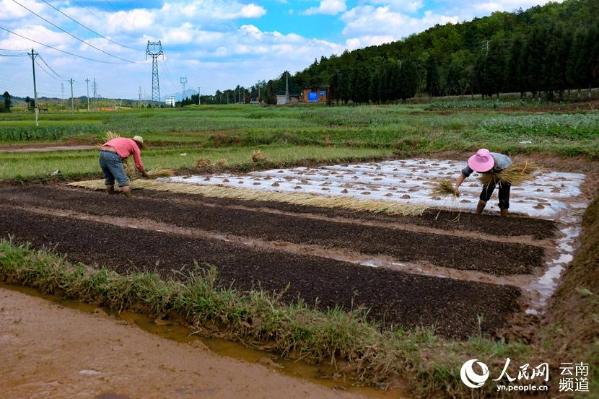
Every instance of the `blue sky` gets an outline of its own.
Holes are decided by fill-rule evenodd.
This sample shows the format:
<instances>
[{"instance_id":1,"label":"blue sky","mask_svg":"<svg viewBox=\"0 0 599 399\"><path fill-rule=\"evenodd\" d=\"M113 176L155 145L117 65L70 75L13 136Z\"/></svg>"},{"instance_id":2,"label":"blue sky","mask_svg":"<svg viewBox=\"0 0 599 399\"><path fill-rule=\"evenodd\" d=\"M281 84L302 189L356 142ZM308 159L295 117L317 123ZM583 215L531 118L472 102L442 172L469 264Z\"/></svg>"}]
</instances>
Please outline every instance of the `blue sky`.
<instances>
[{"instance_id":1,"label":"blue sky","mask_svg":"<svg viewBox=\"0 0 599 399\"><path fill-rule=\"evenodd\" d=\"M99 63L69 56L0 30L0 54L17 56L0 56L0 90L21 96L32 95L31 61L24 55L24 50L33 47L59 76L54 75L40 60L37 70L39 94L45 96L62 96L61 83L66 97L70 90L65 80L74 78L74 96L85 95L85 78L96 79L99 94L106 97L137 98L140 86L145 99L151 94L151 64L145 57L145 46L148 40L161 40L166 54L159 64L162 97L180 92L179 76L187 76L188 88L201 87L204 94L240 85L246 86L275 77L284 70L297 71L306 67L316 58L366 46L393 41L424 30L436 24L455 23L490 14L494 11L510 11L548 2L544 0L274 0L261 1L241 0L151 0L147 1L105 0L78 1L64 0L0 0L0 27L45 44L92 59L115 62L111 64ZM79 38L112 55L107 55L81 42L26 10L21 4ZM100 37L78 25L51 7L48 3L111 40Z\"/></svg>"}]
</instances>

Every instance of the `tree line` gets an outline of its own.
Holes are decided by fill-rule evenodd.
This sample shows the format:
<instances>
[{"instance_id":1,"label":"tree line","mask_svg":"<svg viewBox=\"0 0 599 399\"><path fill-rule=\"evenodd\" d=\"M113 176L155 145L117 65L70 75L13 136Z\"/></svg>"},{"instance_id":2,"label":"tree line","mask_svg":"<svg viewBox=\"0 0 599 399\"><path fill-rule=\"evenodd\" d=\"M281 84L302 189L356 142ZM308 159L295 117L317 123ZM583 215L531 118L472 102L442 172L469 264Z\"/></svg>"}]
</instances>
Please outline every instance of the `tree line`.
<instances>
[{"instance_id":1,"label":"tree line","mask_svg":"<svg viewBox=\"0 0 599 399\"><path fill-rule=\"evenodd\" d=\"M361 49L321 58L305 69L292 75L285 70L279 78L260 82L248 88L241 87L217 92L215 96L206 96L205 103L229 103L258 101L276 104L276 94L285 94L285 82L288 78L290 94L297 95L304 88L329 87L329 101L335 103L381 103L407 99L419 95L436 96L478 94L485 96L493 96L503 92L518 92L522 96L543 97L550 100L562 98L566 90L577 90L581 97L583 91L599 85L599 2L595 0L567 0L560 4L553 3L513 12L496 12L489 16L457 24L438 25L400 41Z\"/></svg>"}]
</instances>

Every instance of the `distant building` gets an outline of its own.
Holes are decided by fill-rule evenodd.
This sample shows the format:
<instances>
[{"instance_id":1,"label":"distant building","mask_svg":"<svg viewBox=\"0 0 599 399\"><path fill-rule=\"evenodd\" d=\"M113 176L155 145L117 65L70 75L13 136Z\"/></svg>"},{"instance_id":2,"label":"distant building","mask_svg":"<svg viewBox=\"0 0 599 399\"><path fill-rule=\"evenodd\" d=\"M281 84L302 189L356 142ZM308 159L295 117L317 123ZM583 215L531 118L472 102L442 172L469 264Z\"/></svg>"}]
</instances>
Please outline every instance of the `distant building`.
<instances>
[{"instance_id":1,"label":"distant building","mask_svg":"<svg viewBox=\"0 0 599 399\"><path fill-rule=\"evenodd\" d=\"M168 106L175 107L176 103L176 100L174 96L169 96L171 97L166 97L165 102L166 105Z\"/></svg>"},{"instance_id":2,"label":"distant building","mask_svg":"<svg viewBox=\"0 0 599 399\"><path fill-rule=\"evenodd\" d=\"M305 88L303 91L303 103L327 103L329 96L329 86L321 86L319 87Z\"/></svg>"},{"instance_id":3,"label":"distant building","mask_svg":"<svg viewBox=\"0 0 599 399\"><path fill-rule=\"evenodd\" d=\"M289 99L287 95L277 95L276 98L276 104L279 105L285 105L289 103Z\"/></svg>"}]
</instances>

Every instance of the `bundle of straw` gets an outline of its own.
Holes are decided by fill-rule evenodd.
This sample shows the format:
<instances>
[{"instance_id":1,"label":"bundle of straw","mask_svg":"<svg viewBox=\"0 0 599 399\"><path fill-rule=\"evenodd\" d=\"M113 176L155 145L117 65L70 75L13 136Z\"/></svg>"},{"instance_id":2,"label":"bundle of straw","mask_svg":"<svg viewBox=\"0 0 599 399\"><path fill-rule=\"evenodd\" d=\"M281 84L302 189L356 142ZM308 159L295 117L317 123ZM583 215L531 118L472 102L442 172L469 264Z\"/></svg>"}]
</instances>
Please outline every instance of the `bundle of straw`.
<instances>
[{"instance_id":1,"label":"bundle of straw","mask_svg":"<svg viewBox=\"0 0 599 399\"><path fill-rule=\"evenodd\" d=\"M480 176L480 180L485 186L493 182L501 182L508 183L512 185L518 185L533 178L536 173L541 169L533 162L525 161L514 163L500 172L495 174L491 173L485 173Z\"/></svg>"},{"instance_id":2,"label":"bundle of straw","mask_svg":"<svg viewBox=\"0 0 599 399\"><path fill-rule=\"evenodd\" d=\"M460 196L459 195L459 191L456 190L454 185L452 181L449 179L444 179L438 182L433 190L433 194L436 195L443 196L452 195L456 197Z\"/></svg>"},{"instance_id":3,"label":"bundle of straw","mask_svg":"<svg viewBox=\"0 0 599 399\"><path fill-rule=\"evenodd\" d=\"M105 137L105 141L108 141L115 138L121 137L120 135L111 131L107 131L105 134L104 139Z\"/></svg>"},{"instance_id":4,"label":"bundle of straw","mask_svg":"<svg viewBox=\"0 0 599 399\"><path fill-rule=\"evenodd\" d=\"M254 163L258 163L263 162L267 160L267 156L260 150L254 150L252 154L252 160Z\"/></svg>"}]
</instances>

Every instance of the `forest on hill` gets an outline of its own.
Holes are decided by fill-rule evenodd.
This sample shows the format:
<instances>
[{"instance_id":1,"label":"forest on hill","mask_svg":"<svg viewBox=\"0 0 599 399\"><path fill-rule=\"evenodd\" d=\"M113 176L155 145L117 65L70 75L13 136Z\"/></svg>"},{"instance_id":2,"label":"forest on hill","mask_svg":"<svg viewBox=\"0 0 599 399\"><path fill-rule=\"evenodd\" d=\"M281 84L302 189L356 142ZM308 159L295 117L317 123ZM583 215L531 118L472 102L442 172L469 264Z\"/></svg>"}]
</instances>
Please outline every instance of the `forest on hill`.
<instances>
[{"instance_id":1,"label":"forest on hill","mask_svg":"<svg viewBox=\"0 0 599 399\"><path fill-rule=\"evenodd\" d=\"M504 92L519 92L523 96L531 92L533 97L543 97L549 100L560 99L566 90L581 90L599 86L599 0L567 0L562 3L551 3L513 12L496 12L489 16L457 24L438 25L418 34L412 35L403 40L321 58L305 69L293 75L284 71L279 78L261 82L249 88L239 86L234 89L217 92L215 96L201 97L204 103L248 102L259 97L266 103L275 103L276 95L284 93L287 77L291 94L299 94L303 88L329 87L331 96L329 100L336 103L382 103L408 99L417 95L438 96L476 94L491 96ZM190 103L197 103L197 94L194 99L188 99Z\"/></svg>"}]
</instances>

